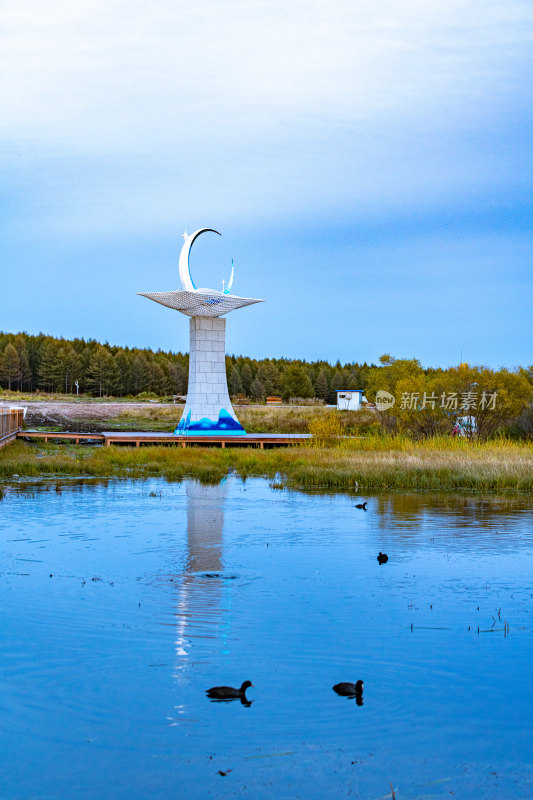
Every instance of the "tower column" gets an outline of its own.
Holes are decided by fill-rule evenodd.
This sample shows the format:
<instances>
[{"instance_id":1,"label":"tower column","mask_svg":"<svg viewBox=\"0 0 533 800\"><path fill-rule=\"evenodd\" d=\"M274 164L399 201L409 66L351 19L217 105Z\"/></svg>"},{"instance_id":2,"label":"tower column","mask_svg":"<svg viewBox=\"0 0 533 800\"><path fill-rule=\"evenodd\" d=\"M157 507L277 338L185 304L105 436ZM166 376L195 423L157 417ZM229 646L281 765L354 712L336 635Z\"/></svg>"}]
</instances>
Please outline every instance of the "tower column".
<instances>
[{"instance_id":1,"label":"tower column","mask_svg":"<svg viewBox=\"0 0 533 800\"><path fill-rule=\"evenodd\" d=\"M246 434L232 407L227 386L225 359L225 336L226 320L221 317L190 317L190 347L189 378L187 400L183 414L175 433L180 434L208 435L216 433L233 434Z\"/></svg>"}]
</instances>

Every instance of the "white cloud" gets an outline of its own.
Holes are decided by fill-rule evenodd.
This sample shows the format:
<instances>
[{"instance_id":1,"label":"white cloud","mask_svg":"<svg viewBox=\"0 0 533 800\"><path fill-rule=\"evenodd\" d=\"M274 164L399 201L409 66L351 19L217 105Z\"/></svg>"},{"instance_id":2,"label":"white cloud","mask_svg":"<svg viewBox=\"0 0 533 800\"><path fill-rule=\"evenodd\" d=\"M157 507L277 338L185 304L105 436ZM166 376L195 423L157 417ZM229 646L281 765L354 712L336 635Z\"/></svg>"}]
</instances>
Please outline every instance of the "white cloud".
<instances>
[{"instance_id":1,"label":"white cloud","mask_svg":"<svg viewBox=\"0 0 533 800\"><path fill-rule=\"evenodd\" d=\"M527 57L533 11L530 2L391 1L374 4L353 0L273 2L193 0L154 3L101 0L66 3L5 0L1 24L0 74L7 77L0 90L4 137L54 142L86 152L113 152L120 148L142 153L156 147L190 147L215 141L252 138L267 141L284 133L290 138L290 127L295 121L329 119L367 125L390 117L418 119L426 113L456 111L490 92L496 97L520 88L520 65Z\"/></svg>"}]
</instances>

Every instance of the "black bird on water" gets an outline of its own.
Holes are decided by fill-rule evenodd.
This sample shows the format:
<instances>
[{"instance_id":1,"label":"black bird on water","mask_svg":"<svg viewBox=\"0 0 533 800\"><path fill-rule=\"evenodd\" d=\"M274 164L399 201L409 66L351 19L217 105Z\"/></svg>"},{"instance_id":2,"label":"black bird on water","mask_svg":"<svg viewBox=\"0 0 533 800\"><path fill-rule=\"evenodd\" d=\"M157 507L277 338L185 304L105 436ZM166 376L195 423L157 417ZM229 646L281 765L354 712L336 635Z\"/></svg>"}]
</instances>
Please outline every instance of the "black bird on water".
<instances>
[{"instance_id":1,"label":"black bird on water","mask_svg":"<svg viewBox=\"0 0 533 800\"><path fill-rule=\"evenodd\" d=\"M367 503L365 500L365 502L361 504L357 504L354 506L358 509L365 510L365 511L367 510L366 505L367 507Z\"/></svg>"},{"instance_id":2,"label":"black bird on water","mask_svg":"<svg viewBox=\"0 0 533 800\"><path fill-rule=\"evenodd\" d=\"M383 564L387 563L388 559L388 555L380 551L377 557L378 562L380 565Z\"/></svg>"},{"instance_id":3,"label":"black bird on water","mask_svg":"<svg viewBox=\"0 0 533 800\"><path fill-rule=\"evenodd\" d=\"M205 691L210 699L223 701L239 699L246 705L250 705L252 703L247 700L245 693L248 688L254 685L249 681L244 681L239 689L226 686L213 687Z\"/></svg>"},{"instance_id":4,"label":"black bird on water","mask_svg":"<svg viewBox=\"0 0 533 800\"><path fill-rule=\"evenodd\" d=\"M362 697L364 684L363 680L357 680L356 683L346 682L341 682L333 686L333 689L338 695L356 699L357 705L363 705L363 701Z\"/></svg>"}]
</instances>

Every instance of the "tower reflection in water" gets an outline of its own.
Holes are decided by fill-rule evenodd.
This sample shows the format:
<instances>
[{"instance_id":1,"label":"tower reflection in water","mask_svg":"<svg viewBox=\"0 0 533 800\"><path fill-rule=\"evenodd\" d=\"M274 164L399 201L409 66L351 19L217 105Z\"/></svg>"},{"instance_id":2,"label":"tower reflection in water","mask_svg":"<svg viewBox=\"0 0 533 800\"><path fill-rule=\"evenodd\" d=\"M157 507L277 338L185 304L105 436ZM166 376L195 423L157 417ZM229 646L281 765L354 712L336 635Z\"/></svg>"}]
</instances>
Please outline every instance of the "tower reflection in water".
<instances>
[{"instance_id":1,"label":"tower reflection in water","mask_svg":"<svg viewBox=\"0 0 533 800\"><path fill-rule=\"evenodd\" d=\"M189 481L186 488L187 504L187 555L184 572L181 576L176 607L176 621L177 627L176 654L179 658L191 655L192 640L221 639L222 652L226 652L226 644L230 626L230 587L231 579L223 575L223 543L224 509L228 485L224 479L219 485L203 485L196 481ZM179 659L177 665L178 670L185 666Z\"/></svg>"}]
</instances>

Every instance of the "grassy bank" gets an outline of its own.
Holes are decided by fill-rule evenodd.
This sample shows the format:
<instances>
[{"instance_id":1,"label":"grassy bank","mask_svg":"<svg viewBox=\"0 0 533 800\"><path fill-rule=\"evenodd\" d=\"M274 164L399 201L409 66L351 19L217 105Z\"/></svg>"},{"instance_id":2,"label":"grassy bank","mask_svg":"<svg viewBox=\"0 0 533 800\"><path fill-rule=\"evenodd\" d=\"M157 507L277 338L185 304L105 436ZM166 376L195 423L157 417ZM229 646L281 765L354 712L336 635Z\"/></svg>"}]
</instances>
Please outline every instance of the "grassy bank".
<instances>
[{"instance_id":1,"label":"grassy bank","mask_svg":"<svg viewBox=\"0 0 533 800\"><path fill-rule=\"evenodd\" d=\"M8 481L13 475L34 477L59 476L90 476L145 477L157 475L176 480L191 476L206 482L219 482L231 469L243 477L262 476L271 479L281 486L298 489L379 490L453 491L464 490L479 492L512 491L531 493L533 489L533 451L529 446L505 442L474 444L462 441L439 440L419 444L400 439L376 439L353 440L342 447L296 447L268 450L246 448L108 447L30 444L19 441L0 451L0 483Z\"/></svg>"}]
</instances>

